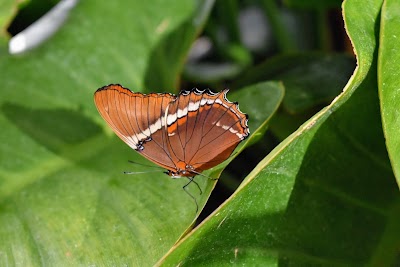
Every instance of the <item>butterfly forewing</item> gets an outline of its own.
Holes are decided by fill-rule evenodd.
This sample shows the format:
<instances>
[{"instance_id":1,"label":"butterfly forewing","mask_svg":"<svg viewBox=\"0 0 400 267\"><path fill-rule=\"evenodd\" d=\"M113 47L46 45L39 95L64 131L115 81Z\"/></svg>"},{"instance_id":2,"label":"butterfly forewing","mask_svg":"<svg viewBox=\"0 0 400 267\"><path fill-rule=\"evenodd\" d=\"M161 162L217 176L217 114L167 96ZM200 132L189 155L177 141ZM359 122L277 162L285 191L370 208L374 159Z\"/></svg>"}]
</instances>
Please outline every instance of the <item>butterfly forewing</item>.
<instances>
[{"instance_id":1,"label":"butterfly forewing","mask_svg":"<svg viewBox=\"0 0 400 267\"><path fill-rule=\"evenodd\" d=\"M121 139L131 147L152 161L166 169L175 170L175 165L167 148L165 130L165 119L163 119L167 106L176 98L172 95L168 94L148 94L134 93L127 89L119 85L110 85L101 88L96 91L94 99L97 108L104 119Z\"/></svg>"}]
</instances>

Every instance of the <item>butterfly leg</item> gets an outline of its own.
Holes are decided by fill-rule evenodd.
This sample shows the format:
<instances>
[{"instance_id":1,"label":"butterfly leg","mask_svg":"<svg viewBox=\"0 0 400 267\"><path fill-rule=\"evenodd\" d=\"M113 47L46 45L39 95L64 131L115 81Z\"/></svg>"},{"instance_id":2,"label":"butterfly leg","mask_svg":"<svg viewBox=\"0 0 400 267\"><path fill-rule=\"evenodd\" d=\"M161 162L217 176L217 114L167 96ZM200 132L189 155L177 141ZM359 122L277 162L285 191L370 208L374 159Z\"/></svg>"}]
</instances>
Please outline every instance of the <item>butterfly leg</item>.
<instances>
[{"instance_id":1,"label":"butterfly leg","mask_svg":"<svg viewBox=\"0 0 400 267\"><path fill-rule=\"evenodd\" d=\"M191 182L192 184L192 182L196 184L200 191L200 194L202 194L202 191L200 187L197 182L194 181L194 177L187 177L189 180L189 182L187 183L182 187L185 192L193 199L196 205L196 214L198 211L198 204L196 199L188 190L187 192L187 187Z\"/></svg>"}]
</instances>

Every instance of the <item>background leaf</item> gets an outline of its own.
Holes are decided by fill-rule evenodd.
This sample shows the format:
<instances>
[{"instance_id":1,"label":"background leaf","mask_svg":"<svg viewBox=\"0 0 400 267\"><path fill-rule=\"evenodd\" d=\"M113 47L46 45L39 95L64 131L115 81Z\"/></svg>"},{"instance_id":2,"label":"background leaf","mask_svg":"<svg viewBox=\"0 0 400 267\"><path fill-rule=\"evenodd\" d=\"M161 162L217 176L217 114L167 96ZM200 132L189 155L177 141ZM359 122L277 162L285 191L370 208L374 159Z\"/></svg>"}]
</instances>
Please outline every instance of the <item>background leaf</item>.
<instances>
[{"instance_id":1,"label":"background leaf","mask_svg":"<svg viewBox=\"0 0 400 267\"><path fill-rule=\"evenodd\" d=\"M283 104L284 109L292 114L303 112L318 105L325 103L339 94L353 72L355 65L354 59L348 55L342 54L310 53L302 54L286 54L277 56L269 59L261 64L249 69L236 81L234 86L240 87L244 85L267 80L281 80L285 86L286 90L285 98Z\"/></svg>"},{"instance_id":2,"label":"background leaf","mask_svg":"<svg viewBox=\"0 0 400 267\"><path fill-rule=\"evenodd\" d=\"M243 110L248 114L249 118L248 124L251 131L251 134L246 143L252 144L257 142L264 134L267 129L269 121L277 110L281 103L284 97L284 88L281 82L271 81L258 83L245 87L231 95L237 99L239 99Z\"/></svg>"}]
</instances>

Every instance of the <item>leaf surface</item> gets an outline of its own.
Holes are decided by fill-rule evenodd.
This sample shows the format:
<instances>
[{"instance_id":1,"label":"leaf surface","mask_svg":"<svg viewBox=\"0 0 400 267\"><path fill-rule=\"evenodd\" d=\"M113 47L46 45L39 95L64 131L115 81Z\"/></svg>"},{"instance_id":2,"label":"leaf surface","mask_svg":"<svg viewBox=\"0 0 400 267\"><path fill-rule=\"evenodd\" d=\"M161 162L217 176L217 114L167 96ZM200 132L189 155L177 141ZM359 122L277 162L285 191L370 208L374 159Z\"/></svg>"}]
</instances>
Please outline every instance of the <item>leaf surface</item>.
<instances>
[{"instance_id":1,"label":"leaf surface","mask_svg":"<svg viewBox=\"0 0 400 267\"><path fill-rule=\"evenodd\" d=\"M215 212L169 252L159 264L163 266L188 266L211 265L226 266L234 264L259 266L282 265L335 265L339 266L380 265L392 265L396 262L400 238L397 225L400 218L400 198L385 147L381 125L377 83L377 62L378 34L376 30L382 1L346 1L343 7L347 31L353 43L358 59L358 68L339 97L305 123L271 152L247 177L235 193Z\"/></svg>"}]
</instances>

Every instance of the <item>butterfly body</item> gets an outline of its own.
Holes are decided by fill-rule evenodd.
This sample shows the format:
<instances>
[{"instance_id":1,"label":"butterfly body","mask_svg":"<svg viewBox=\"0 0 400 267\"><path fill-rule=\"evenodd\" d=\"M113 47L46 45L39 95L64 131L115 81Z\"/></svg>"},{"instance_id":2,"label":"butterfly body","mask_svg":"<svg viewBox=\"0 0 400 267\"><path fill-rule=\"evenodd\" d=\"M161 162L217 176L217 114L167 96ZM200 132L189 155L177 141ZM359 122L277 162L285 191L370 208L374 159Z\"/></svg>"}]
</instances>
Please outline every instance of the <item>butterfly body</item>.
<instances>
[{"instance_id":1,"label":"butterfly body","mask_svg":"<svg viewBox=\"0 0 400 267\"><path fill-rule=\"evenodd\" d=\"M248 116L240 111L237 104L226 99L227 89L215 94L209 90L200 90L196 89L183 91L177 96L166 93L159 94L155 93L145 94L133 92L119 85L109 85L96 90L94 97L96 106L100 114L119 137L133 149L148 159L167 170L167 174L173 178L186 177L192 177L225 161L231 154L240 142L250 134L247 124Z\"/></svg>"}]
</instances>

